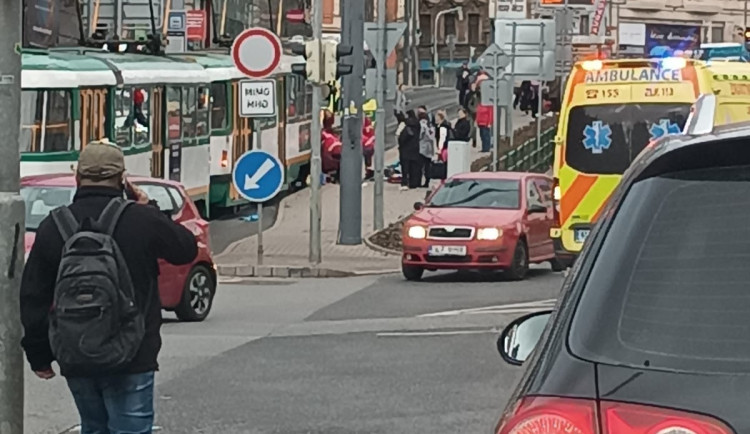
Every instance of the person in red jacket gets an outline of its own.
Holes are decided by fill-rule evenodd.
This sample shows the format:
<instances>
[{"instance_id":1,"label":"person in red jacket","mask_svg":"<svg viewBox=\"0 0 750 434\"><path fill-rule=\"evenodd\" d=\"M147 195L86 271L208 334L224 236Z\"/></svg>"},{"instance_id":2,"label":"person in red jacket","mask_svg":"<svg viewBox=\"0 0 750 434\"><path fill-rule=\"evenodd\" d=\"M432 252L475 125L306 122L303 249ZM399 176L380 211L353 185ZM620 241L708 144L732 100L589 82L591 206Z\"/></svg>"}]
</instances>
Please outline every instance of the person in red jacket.
<instances>
[{"instance_id":1,"label":"person in red jacket","mask_svg":"<svg viewBox=\"0 0 750 434\"><path fill-rule=\"evenodd\" d=\"M487 105L478 105L476 115L476 123L479 130L481 145L481 152L490 152L492 146L491 129L494 118L494 113L493 106Z\"/></svg>"}]
</instances>

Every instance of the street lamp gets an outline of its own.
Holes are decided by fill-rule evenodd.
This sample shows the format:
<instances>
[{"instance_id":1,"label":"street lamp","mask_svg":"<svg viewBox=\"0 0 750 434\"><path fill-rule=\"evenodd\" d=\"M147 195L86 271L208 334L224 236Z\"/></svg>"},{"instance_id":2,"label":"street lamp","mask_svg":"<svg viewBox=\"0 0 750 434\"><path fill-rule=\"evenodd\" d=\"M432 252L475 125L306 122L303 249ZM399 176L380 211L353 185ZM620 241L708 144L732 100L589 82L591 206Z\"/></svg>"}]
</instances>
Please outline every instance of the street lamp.
<instances>
[{"instance_id":1,"label":"street lamp","mask_svg":"<svg viewBox=\"0 0 750 434\"><path fill-rule=\"evenodd\" d=\"M441 11L436 14L435 20L435 24L433 28L433 64L435 76L435 87L439 87L438 58L438 54L437 31L439 24L440 18L444 15L450 13L457 13L459 21L463 21L463 9L461 5L456 7L452 8Z\"/></svg>"}]
</instances>

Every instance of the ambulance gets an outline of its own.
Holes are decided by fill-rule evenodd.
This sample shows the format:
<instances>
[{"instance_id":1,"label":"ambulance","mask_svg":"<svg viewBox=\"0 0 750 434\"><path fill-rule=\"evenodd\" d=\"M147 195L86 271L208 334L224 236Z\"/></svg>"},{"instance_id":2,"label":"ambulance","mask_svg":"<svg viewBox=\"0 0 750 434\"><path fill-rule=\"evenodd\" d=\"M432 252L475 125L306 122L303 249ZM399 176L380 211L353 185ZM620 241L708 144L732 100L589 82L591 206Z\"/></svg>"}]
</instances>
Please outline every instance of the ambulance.
<instances>
[{"instance_id":1,"label":"ambulance","mask_svg":"<svg viewBox=\"0 0 750 434\"><path fill-rule=\"evenodd\" d=\"M553 169L557 224L550 232L559 261L569 266L581 250L586 239L625 170L648 143L665 135L681 133L691 110L691 106L702 92L710 91L711 86L705 63L698 60L670 57L661 59L627 59L589 60L576 63L571 72L565 90L555 143L555 158Z\"/></svg>"}]
</instances>

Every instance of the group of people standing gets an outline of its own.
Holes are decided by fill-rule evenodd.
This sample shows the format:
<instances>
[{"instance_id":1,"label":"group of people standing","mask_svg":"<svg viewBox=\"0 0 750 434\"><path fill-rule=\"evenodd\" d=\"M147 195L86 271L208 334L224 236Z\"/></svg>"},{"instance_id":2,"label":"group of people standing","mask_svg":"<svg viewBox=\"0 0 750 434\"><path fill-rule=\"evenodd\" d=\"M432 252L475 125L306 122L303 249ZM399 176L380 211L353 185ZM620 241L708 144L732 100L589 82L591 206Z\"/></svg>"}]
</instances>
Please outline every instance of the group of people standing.
<instances>
[{"instance_id":1,"label":"group of people standing","mask_svg":"<svg viewBox=\"0 0 750 434\"><path fill-rule=\"evenodd\" d=\"M471 125L466 109L460 109L455 124L449 121L447 113L443 110L438 110L432 117L424 105L418 107L417 111L411 110L404 110L406 101L399 101L395 115L399 125L396 132L401 170L401 189L428 188L431 179L444 177L448 143L453 140L469 141L471 136Z\"/></svg>"}]
</instances>

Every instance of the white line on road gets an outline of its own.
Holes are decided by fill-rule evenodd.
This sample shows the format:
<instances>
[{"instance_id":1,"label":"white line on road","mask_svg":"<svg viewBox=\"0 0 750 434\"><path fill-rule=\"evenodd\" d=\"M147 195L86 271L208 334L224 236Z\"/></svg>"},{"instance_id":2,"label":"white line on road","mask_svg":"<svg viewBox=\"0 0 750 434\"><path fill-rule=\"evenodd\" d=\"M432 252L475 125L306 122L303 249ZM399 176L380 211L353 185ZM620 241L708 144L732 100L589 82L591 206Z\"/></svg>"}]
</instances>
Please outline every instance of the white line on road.
<instances>
[{"instance_id":1,"label":"white line on road","mask_svg":"<svg viewBox=\"0 0 750 434\"><path fill-rule=\"evenodd\" d=\"M453 331L418 332L389 332L377 333L375 337L419 337L442 336L460 335L483 334L495 334L499 332L496 330L491 329L487 330L475 330Z\"/></svg>"},{"instance_id":2,"label":"white line on road","mask_svg":"<svg viewBox=\"0 0 750 434\"><path fill-rule=\"evenodd\" d=\"M453 316L467 314L507 314L532 313L537 311L550 309L554 307L556 303L556 299L549 299L530 302L515 303L477 308L463 309L424 314L417 316L420 318L432 317Z\"/></svg>"}]
</instances>

